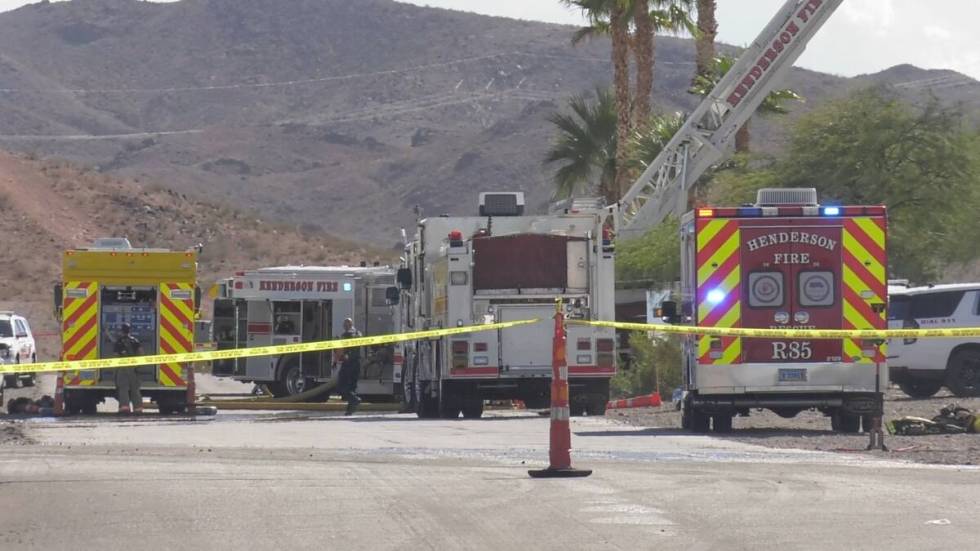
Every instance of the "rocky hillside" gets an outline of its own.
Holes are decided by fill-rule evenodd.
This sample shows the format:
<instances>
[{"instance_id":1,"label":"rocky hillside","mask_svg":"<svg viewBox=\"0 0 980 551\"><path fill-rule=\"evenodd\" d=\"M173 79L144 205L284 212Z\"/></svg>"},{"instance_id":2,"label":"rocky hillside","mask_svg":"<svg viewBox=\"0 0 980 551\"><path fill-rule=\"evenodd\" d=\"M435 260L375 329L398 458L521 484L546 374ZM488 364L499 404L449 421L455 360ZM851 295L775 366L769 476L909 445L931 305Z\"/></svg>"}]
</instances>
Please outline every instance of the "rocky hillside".
<instances>
[{"instance_id":1,"label":"rocky hillside","mask_svg":"<svg viewBox=\"0 0 980 551\"><path fill-rule=\"evenodd\" d=\"M474 212L478 190L520 189L528 192L531 209L540 209L551 195L550 172L541 162L553 132L546 120L570 96L610 82L608 43L602 40L574 48L568 44L573 28L411 6L386 0L185 0L169 4L130 0L74 0L70 2L42 2L0 15L0 147L83 163L115 176L154 180L181 194L204 194L217 201L260 212L265 217L390 246L398 240L398 229L413 224L416 205L426 214ZM693 46L689 40L662 38L657 41L656 97L664 111L691 109L697 101L685 92L692 73ZM796 69L786 83L807 97L799 112L876 77L853 80ZM778 149L783 136L772 120L761 118L753 123L756 148ZM946 76L909 68L888 76L891 84L919 83ZM940 88L937 93L980 94L980 85L968 79L960 88ZM909 93L929 92L916 84Z\"/></svg>"}]
</instances>

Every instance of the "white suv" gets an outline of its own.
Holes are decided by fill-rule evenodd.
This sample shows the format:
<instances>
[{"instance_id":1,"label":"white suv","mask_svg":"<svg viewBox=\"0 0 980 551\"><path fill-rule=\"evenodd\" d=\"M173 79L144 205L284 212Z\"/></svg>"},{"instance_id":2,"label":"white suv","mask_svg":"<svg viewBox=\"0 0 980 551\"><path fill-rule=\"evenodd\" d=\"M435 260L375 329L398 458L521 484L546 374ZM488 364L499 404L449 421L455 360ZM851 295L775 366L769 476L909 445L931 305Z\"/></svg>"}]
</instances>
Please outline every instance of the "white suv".
<instances>
[{"instance_id":1,"label":"white suv","mask_svg":"<svg viewBox=\"0 0 980 551\"><path fill-rule=\"evenodd\" d=\"M956 396L980 396L980 337L962 338L890 339L888 343L888 361L890 377L909 396L919 398L932 396L944 385ZM910 288L889 286L889 328L927 328L980 327L980 283L968 284L949 284Z\"/></svg>"},{"instance_id":2,"label":"white suv","mask_svg":"<svg viewBox=\"0 0 980 551\"><path fill-rule=\"evenodd\" d=\"M8 366L27 363L34 363L36 359L36 346L30 326L25 318L9 311L0 311L0 365ZM33 386L35 379L34 374L24 374L10 373L4 375L3 381L7 387L15 387L21 382L26 386Z\"/></svg>"}]
</instances>

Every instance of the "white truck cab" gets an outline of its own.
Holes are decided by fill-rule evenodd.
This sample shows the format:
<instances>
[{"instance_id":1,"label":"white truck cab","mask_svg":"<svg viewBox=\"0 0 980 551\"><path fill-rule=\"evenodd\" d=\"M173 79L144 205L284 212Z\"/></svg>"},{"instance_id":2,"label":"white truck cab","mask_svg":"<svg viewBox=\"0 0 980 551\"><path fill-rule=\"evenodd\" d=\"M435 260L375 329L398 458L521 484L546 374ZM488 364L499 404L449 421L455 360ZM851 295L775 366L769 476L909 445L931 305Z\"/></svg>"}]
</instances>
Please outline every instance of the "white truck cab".
<instances>
[{"instance_id":1,"label":"white truck cab","mask_svg":"<svg viewBox=\"0 0 980 551\"><path fill-rule=\"evenodd\" d=\"M36 349L34 337L27 319L10 311L0 311L0 365L12 365L32 363L36 362ZM4 385L8 387L14 387L21 383L25 386L33 386L35 379L35 374L25 374L12 373L3 375Z\"/></svg>"},{"instance_id":2,"label":"white truck cab","mask_svg":"<svg viewBox=\"0 0 980 551\"><path fill-rule=\"evenodd\" d=\"M888 346L888 361L891 379L909 396L919 398L932 396L944 386L957 396L980 396L980 337L966 338L890 339ZM980 326L980 283L946 284L917 287L889 286L889 306L888 311L889 329L914 328L930 329Z\"/></svg>"}]
</instances>

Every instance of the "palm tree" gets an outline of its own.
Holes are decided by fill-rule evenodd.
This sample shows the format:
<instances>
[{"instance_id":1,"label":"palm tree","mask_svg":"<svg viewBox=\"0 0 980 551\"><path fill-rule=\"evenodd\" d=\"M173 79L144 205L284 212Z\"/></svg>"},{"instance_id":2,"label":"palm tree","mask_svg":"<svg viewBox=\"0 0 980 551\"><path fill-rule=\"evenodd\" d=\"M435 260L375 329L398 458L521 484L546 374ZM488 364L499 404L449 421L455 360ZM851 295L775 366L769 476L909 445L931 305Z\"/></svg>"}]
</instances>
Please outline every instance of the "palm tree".
<instances>
[{"instance_id":1,"label":"palm tree","mask_svg":"<svg viewBox=\"0 0 980 551\"><path fill-rule=\"evenodd\" d=\"M654 114L648 117L647 121L642 126L642 130L634 131L630 140L627 144L630 169L636 172L641 172L646 169L684 124L685 118L682 113L675 113L671 115L663 114Z\"/></svg>"},{"instance_id":2,"label":"palm tree","mask_svg":"<svg viewBox=\"0 0 980 551\"><path fill-rule=\"evenodd\" d=\"M652 95L655 45L654 41L657 34L669 33L674 34L684 31L696 36L697 30L691 19L693 9L693 0L631 0L633 4L633 20L635 29L632 43L636 61L636 87L634 101L634 122L646 121L650 115L650 103Z\"/></svg>"},{"instance_id":3,"label":"palm tree","mask_svg":"<svg viewBox=\"0 0 980 551\"><path fill-rule=\"evenodd\" d=\"M708 76L713 69L715 54L715 40L718 28L716 16L716 0L697 0L697 33L695 37L696 43L696 76Z\"/></svg>"},{"instance_id":4,"label":"palm tree","mask_svg":"<svg viewBox=\"0 0 980 551\"><path fill-rule=\"evenodd\" d=\"M592 94L573 97L568 104L570 113L556 113L548 119L558 130L557 138L545 158L545 164L561 163L554 175L555 195L558 199L598 192L610 203L618 200L620 196L614 186L617 171L619 157L625 158L625 168L632 172L642 172L657 156L683 124L684 118L680 113L669 115L653 114L641 126L644 130L634 130L626 142L618 142L616 126L617 111L613 94L609 90L598 89ZM618 148L618 143L626 143L626 147Z\"/></svg>"},{"instance_id":5,"label":"palm tree","mask_svg":"<svg viewBox=\"0 0 980 551\"><path fill-rule=\"evenodd\" d=\"M697 75L689 92L703 97L708 95L723 76L732 68L736 61L734 57L725 55L714 58L712 70L705 75ZM791 89L778 89L769 93L760 105L759 113L774 113L783 114L788 112L784 102L791 100L804 101L803 97ZM750 120L747 120L738 131L735 138L735 149L737 153L745 153L749 151L751 138L749 127Z\"/></svg>"},{"instance_id":6,"label":"palm tree","mask_svg":"<svg viewBox=\"0 0 980 551\"><path fill-rule=\"evenodd\" d=\"M580 9L587 19L588 25L574 33L572 41L573 45L598 35L610 35L612 42L612 57L617 115L617 138L620 143L627 143L637 121L646 121L649 116L653 82L654 46L653 40L656 33L664 31L675 32L684 28L695 33L690 17L693 0L561 0L564 5ZM617 171L615 178L616 193L623 194L628 187L631 174L628 169ZM629 54L632 49L636 60L636 91L631 93L629 78ZM619 151L618 166L629 167L626 151Z\"/></svg>"},{"instance_id":7,"label":"palm tree","mask_svg":"<svg viewBox=\"0 0 980 551\"><path fill-rule=\"evenodd\" d=\"M619 198L615 185L617 150L617 113L613 93L600 88L594 94L575 96L569 102L570 113L554 113L548 120L558 128L557 138L545 157L545 164L562 163L554 174L555 196L561 198L598 192L610 202L615 202Z\"/></svg>"},{"instance_id":8,"label":"palm tree","mask_svg":"<svg viewBox=\"0 0 980 551\"><path fill-rule=\"evenodd\" d=\"M612 44L611 55L615 95L615 106L617 118L616 130L617 138L622 142L627 141L631 129L629 67L630 40L629 36L630 0L560 0L564 5L580 9L589 25L579 30L573 35L572 43L577 44L583 40L600 35L610 35ZM621 189L625 189L627 175L624 171L614 174L614 184L607 199L615 199ZM619 166L625 166L626 161L625 157L620 160Z\"/></svg>"}]
</instances>

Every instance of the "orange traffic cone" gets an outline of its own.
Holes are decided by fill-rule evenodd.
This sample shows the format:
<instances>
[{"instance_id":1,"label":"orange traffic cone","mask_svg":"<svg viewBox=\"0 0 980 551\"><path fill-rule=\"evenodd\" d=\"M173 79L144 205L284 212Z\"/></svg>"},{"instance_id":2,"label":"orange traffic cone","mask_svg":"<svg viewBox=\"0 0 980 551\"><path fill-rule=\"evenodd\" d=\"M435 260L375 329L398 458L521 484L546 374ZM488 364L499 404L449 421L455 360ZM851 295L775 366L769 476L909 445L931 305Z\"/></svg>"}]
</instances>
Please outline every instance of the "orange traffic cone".
<instances>
[{"instance_id":1,"label":"orange traffic cone","mask_svg":"<svg viewBox=\"0 0 980 551\"><path fill-rule=\"evenodd\" d=\"M566 336L560 298L556 303L555 326L553 344L553 374L551 388L551 414L549 460L550 464L547 469L528 471L530 476L536 478L583 477L591 475L592 471L572 468L570 454L571 445L570 436L570 421L568 372L565 356Z\"/></svg>"}]
</instances>

